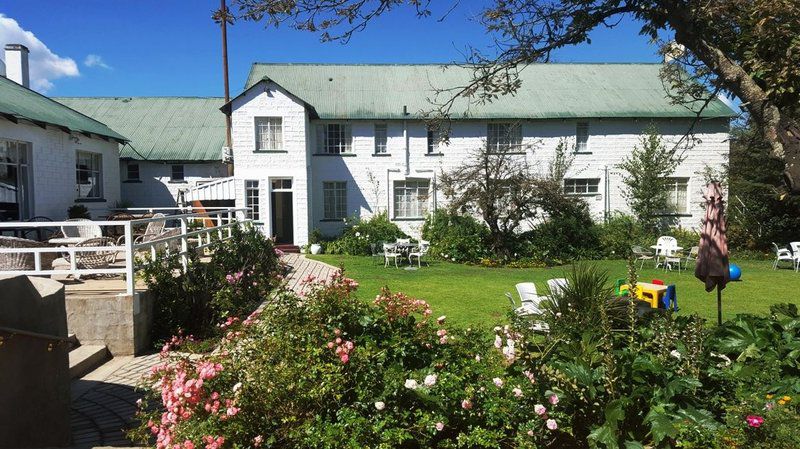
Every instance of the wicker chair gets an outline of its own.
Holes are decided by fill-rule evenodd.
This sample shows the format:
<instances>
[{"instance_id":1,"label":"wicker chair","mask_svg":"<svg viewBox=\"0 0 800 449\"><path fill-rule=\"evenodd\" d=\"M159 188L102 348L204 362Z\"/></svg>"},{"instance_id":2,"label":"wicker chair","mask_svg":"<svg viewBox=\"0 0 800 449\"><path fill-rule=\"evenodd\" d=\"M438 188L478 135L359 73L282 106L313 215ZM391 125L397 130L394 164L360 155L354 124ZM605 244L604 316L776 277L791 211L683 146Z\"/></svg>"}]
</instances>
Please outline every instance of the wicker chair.
<instances>
[{"instance_id":1,"label":"wicker chair","mask_svg":"<svg viewBox=\"0 0 800 449\"><path fill-rule=\"evenodd\" d=\"M107 268L115 261L116 257L117 251L113 250L101 250L103 251L85 252L75 252L76 269L103 269ZM90 238L74 246L77 248L114 246L114 239L107 237ZM70 269L70 255L67 254L53 262L53 266L63 269ZM81 277L77 275L73 278L78 279Z\"/></svg>"},{"instance_id":2,"label":"wicker chair","mask_svg":"<svg viewBox=\"0 0 800 449\"><path fill-rule=\"evenodd\" d=\"M0 254L0 270L7 271L29 271L35 269L35 257L33 253L15 253L11 254ZM13 237L0 236L0 248L34 248L51 247L47 243ZM57 255L56 253L41 253L41 269L50 269Z\"/></svg>"},{"instance_id":3,"label":"wicker chair","mask_svg":"<svg viewBox=\"0 0 800 449\"><path fill-rule=\"evenodd\" d=\"M76 225L62 226L61 230L64 237L71 237L91 239L102 237L102 231L99 225L93 224L91 220L79 218L80 219L69 219L68 222L76 222Z\"/></svg>"},{"instance_id":4,"label":"wicker chair","mask_svg":"<svg viewBox=\"0 0 800 449\"><path fill-rule=\"evenodd\" d=\"M134 234L134 244L143 243L160 238L164 230L166 222L166 214L157 213L152 216L152 218L163 219L163 220L148 222L143 234ZM125 238L123 234L116 242L118 246L124 245Z\"/></svg>"},{"instance_id":5,"label":"wicker chair","mask_svg":"<svg viewBox=\"0 0 800 449\"><path fill-rule=\"evenodd\" d=\"M44 242L59 235L59 229L56 227L38 227L28 229L23 232L23 237L29 239L34 235L35 235L37 241ZM45 216L36 216L25 220L27 222L52 222L53 220Z\"/></svg>"}]
</instances>

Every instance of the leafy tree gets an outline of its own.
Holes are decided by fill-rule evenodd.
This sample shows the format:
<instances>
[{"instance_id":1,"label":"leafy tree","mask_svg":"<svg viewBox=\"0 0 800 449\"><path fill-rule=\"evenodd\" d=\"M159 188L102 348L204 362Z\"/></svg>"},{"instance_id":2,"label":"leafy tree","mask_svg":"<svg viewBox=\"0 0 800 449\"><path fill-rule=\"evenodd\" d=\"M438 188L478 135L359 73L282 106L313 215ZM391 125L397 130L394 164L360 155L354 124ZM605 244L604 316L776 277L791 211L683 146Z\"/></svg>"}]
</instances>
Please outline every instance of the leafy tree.
<instances>
[{"instance_id":1,"label":"leafy tree","mask_svg":"<svg viewBox=\"0 0 800 449\"><path fill-rule=\"evenodd\" d=\"M661 223L664 213L668 211L667 185L669 181L668 177L672 175L680 162L680 158L676 156L674 148L666 148L662 138L654 127L650 127L641 135L639 145L635 146L630 155L626 156L617 168L621 170L622 180L625 187L623 194L629 206L637 218L648 231L656 231Z\"/></svg>"},{"instance_id":2,"label":"leafy tree","mask_svg":"<svg viewBox=\"0 0 800 449\"><path fill-rule=\"evenodd\" d=\"M795 0L494 0L487 3L478 18L496 41L491 55L472 48L466 57L474 68L473 80L452 92L451 99L441 106L441 113L446 114L453 102L462 97L470 97L479 102L491 101L498 96L514 92L519 86L518 71L529 63L550 61L553 50L590 42L590 33L599 28L613 28L624 18L631 18L642 24L640 33L651 37L672 61L662 73L674 99L699 113L719 92L730 93L742 100L742 106L750 115L769 146L772 155L784 162L784 179L790 191L800 193L800 126L797 107L800 101L800 9ZM298 29L322 33L322 41L347 41L376 17L402 6L412 7L421 18L433 14L431 0L234 0L242 18L276 25L287 22ZM452 0L441 15L446 17L459 2ZM675 42L659 39L665 35Z\"/></svg>"}]
</instances>

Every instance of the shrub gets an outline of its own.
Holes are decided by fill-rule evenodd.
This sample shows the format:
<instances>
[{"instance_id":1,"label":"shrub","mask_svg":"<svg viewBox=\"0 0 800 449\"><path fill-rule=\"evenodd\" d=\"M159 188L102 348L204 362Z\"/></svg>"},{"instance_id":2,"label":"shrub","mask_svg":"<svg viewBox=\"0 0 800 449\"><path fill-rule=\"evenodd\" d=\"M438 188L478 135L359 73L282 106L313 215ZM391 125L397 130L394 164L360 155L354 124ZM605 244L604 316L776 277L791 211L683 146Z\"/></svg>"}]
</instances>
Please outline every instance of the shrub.
<instances>
[{"instance_id":1,"label":"shrub","mask_svg":"<svg viewBox=\"0 0 800 449\"><path fill-rule=\"evenodd\" d=\"M261 303L280 281L281 267L273 243L254 228L243 230L234 227L231 239L216 242L210 247L213 255L208 262L201 262L194 252L190 253L186 272L182 272L179 258L160 255L162 262L146 265L140 272L154 298L154 319L152 335L156 343L180 332L202 338L216 335L215 325L227 317L248 313Z\"/></svg>"},{"instance_id":2,"label":"shrub","mask_svg":"<svg viewBox=\"0 0 800 449\"><path fill-rule=\"evenodd\" d=\"M348 220L345 230L340 237L328 243L325 248L326 252L332 254L363 255L372 255L372 245L379 245L383 242L393 242L398 238L406 237L399 227L388 219L387 213L383 212L372 216L367 221L358 218Z\"/></svg>"},{"instance_id":3,"label":"shrub","mask_svg":"<svg viewBox=\"0 0 800 449\"><path fill-rule=\"evenodd\" d=\"M430 252L432 256L460 263L468 262L474 263L491 254L485 242L488 235L488 228L473 217L466 215L451 214L444 210L440 209L427 217L422 229L423 238L431 242Z\"/></svg>"},{"instance_id":4,"label":"shrub","mask_svg":"<svg viewBox=\"0 0 800 449\"><path fill-rule=\"evenodd\" d=\"M371 305L354 298L355 281L337 275L326 284L314 286L302 301L288 292L242 322L232 320L218 352L203 356L174 354L170 363L158 366L147 384L156 386L149 399L167 408L165 412L148 413L143 403L141 438L156 434L158 448L200 446L210 444L228 447L330 448L393 447L419 448L436 447L540 447L559 440L560 407L550 404L538 385L516 368L514 354L520 342L514 334L497 329L498 348L492 348L489 336L477 330L451 328L444 317L433 319L428 303L384 290ZM533 414L538 404L547 404L548 414Z\"/></svg>"},{"instance_id":5,"label":"shrub","mask_svg":"<svg viewBox=\"0 0 800 449\"><path fill-rule=\"evenodd\" d=\"M557 264L578 259L596 257L599 252L599 234L598 229L591 216L586 203L579 198L564 197L558 208L550 211L547 219L533 230L523 235L523 239L528 241L527 249L522 250L522 254L553 264Z\"/></svg>"},{"instance_id":6,"label":"shrub","mask_svg":"<svg viewBox=\"0 0 800 449\"><path fill-rule=\"evenodd\" d=\"M91 217L90 213L88 209L85 205L80 204L76 204L69 207L67 211L67 217L70 219L90 219Z\"/></svg>"}]
</instances>

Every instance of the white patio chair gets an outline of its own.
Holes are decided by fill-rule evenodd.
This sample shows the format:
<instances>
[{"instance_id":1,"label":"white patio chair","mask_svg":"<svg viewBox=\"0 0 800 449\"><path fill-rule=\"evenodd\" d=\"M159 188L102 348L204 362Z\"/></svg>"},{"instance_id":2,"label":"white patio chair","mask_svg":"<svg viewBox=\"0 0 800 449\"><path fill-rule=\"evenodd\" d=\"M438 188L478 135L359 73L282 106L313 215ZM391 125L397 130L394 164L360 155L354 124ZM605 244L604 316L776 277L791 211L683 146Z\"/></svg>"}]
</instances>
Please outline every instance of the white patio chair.
<instances>
[{"instance_id":1,"label":"white patio chair","mask_svg":"<svg viewBox=\"0 0 800 449\"><path fill-rule=\"evenodd\" d=\"M556 295L561 293L566 288L568 284L568 280L565 278L555 278L547 281L548 289L552 295Z\"/></svg>"},{"instance_id":2,"label":"white patio chair","mask_svg":"<svg viewBox=\"0 0 800 449\"><path fill-rule=\"evenodd\" d=\"M384 266L387 267L389 266L389 260L393 259L396 268L399 268L398 261L399 258L402 257L402 253L398 251L398 249L395 245L391 244L383 244L384 259L385 263Z\"/></svg>"},{"instance_id":3,"label":"white patio chair","mask_svg":"<svg viewBox=\"0 0 800 449\"><path fill-rule=\"evenodd\" d=\"M383 248L384 242L379 242L370 244L371 254L373 264L375 264L380 260L378 259L384 258L384 253Z\"/></svg>"},{"instance_id":4,"label":"white patio chair","mask_svg":"<svg viewBox=\"0 0 800 449\"><path fill-rule=\"evenodd\" d=\"M166 215L161 213L155 213L152 218L160 220L148 222L144 232L140 234L134 234L134 244L145 243L159 238L164 232L166 221ZM119 246L123 246L126 237L123 235L118 238L116 244Z\"/></svg>"},{"instance_id":5,"label":"white patio chair","mask_svg":"<svg viewBox=\"0 0 800 449\"><path fill-rule=\"evenodd\" d=\"M800 270L800 242L790 242L789 244L792 251L792 255L794 262L794 267L796 272Z\"/></svg>"},{"instance_id":6,"label":"white patio chair","mask_svg":"<svg viewBox=\"0 0 800 449\"><path fill-rule=\"evenodd\" d=\"M666 257L670 251L678 246L676 238L669 236L662 236L657 239L656 245L655 258L655 266L658 267L661 259Z\"/></svg>"},{"instance_id":7,"label":"white patio chair","mask_svg":"<svg viewBox=\"0 0 800 449\"><path fill-rule=\"evenodd\" d=\"M521 305L518 306L512 294L506 291L505 296L509 301L515 313L520 316L525 316L541 314L540 302L547 298L546 297L536 296L532 301L530 297L528 301L523 301ZM533 321L531 324L531 329L535 331L544 332L549 332L549 327L546 323L539 321ZM518 294L520 290L519 286L527 283L517 284Z\"/></svg>"},{"instance_id":8,"label":"white patio chair","mask_svg":"<svg viewBox=\"0 0 800 449\"><path fill-rule=\"evenodd\" d=\"M696 260L699 253L699 246L692 246L688 254L686 255L684 264L685 268L687 268L690 261L695 262L696 264Z\"/></svg>"},{"instance_id":9,"label":"white patio chair","mask_svg":"<svg viewBox=\"0 0 800 449\"><path fill-rule=\"evenodd\" d=\"M80 224L65 226L61 226L61 231L65 238L81 238L85 239L98 238L102 237L102 231L99 225L93 224L91 220L83 218L79 218L75 219L69 219L66 221L80 223Z\"/></svg>"},{"instance_id":10,"label":"white patio chair","mask_svg":"<svg viewBox=\"0 0 800 449\"><path fill-rule=\"evenodd\" d=\"M421 267L421 260L428 252L430 248L430 242L424 240L420 240L418 246L414 248L409 252L408 256L409 264L413 264L413 259L415 256L418 260L418 267L422 268Z\"/></svg>"},{"instance_id":11,"label":"white patio chair","mask_svg":"<svg viewBox=\"0 0 800 449\"><path fill-rule=\"evenodd\" d=\"M772 245L775 252L776 258L773 264L773 270L777 269L780 262L790 262L794 268L796 262L791 251L787 248L781 248L773 241Z\"/></svg>"},{"instance_id":12,"label":"white patio chair","mask_svg":"<svg viewBox=\"0 0 800 449\"><path fill-rule=\"evenodd\" d=\"M528 303L537 302L538 298L536 287L534 283L530 282L525 282L521 283L517 283L515 287L520 298L521 305Z\"/></svg>"},{"instance_id":13,"label":"white patio chair","mask_svg":"<svg viewBox=\"0 0 800 449\"><path fill-rule=\"evenodd\" d=\"M75 252L75 264L77 269L105 269L115 262L117 251L113 250L97 250L99 251L79 252ZM108 237L101 237L88 239L75 245L76 248L97 247L108 247L115 246L114 240ZM67 270L71 268L71 255L65 254L64 256L55 260L52 264L53 268ZM74 280L79 280L82 275L73 275ZM105 276L101 274L96 276Z\"/></svg>"},{"instance_id":14,"label":"white patio chair","mask_svg":"<svg viewBox=\"0 0 800 449\"><path fill-rule=\"evenodd\" d=\"M636 245L631 247L632 252L637 261L641 261L640 266L641 270L645 261L654 259L653 253L640 246Z\"/></svg>"},{"instance_id":15,"label":"white patio chair","mask_svg":"<svg viewBox=\"0 0 800 449\"><path fill-rule=\"evenodd\" d=\"M680 273L681 269L681 262L683 258L681 253L669 247L665 252L663 263L664 271L671 271L676 265L679 273Z\"/></svg>"}]
</instances>

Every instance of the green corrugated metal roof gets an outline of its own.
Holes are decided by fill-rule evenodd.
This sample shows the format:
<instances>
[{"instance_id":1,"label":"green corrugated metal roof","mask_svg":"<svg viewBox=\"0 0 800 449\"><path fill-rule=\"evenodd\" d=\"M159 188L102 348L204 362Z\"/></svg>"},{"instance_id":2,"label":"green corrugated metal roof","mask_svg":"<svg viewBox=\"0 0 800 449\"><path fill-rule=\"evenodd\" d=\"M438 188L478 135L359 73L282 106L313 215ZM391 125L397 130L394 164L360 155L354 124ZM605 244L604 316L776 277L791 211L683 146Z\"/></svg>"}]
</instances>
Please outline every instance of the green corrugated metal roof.
<instances>
[{"instance_id":1,"label":"green corrugated metal roof","mask_svg":"<svg viewBox=\"0 0 800 449\"><path fill-rule=\"evenodd\" d=\"M37 123L57 126L74 132L89 133L106 137L121 141L127 140L124 136L120 135L105 124L70 108L54 100L22 86L0 75L0 115L16 120L23 119Z\"/></svg>"},{"instance_id":2,"label":"green corrugated metal roof","mask_svg":"<svg viewBox=\"0 0 800 449\"><path fill-rule=\"evenodd\" d=\"M225 116L218 110L224 103L224 98L210 97L62 97L57 100L90 116L102 121L125 135L131 140L121 151L121 157L143 160L172 161L221 161L221 150L225 143Z\"/></svg>"},{"instance_id":3,"label":"green corrugated metal roof","mask_svg":"<svg viewBox=\"0 0 800 449\"><path fill-rule=\"evenodd\" d=\"M522 85L514 95L501 96L494 102L482 105L470 104L464 99L457 101L451 112L454 118L461 116L469 118L528 118L533 119L556 118L626 117L647 118L694 117L695 113L680 105L674 105L667 99L659 74L662 64L532 64L521 71ZM256 63L252 66L245 88L249 88L263 79L270 79L309 104L322 119L403 119L403 105L413 114L434 109L428 99L433 98L435 90L463 86L471 77L472 69L463 66L432 64L278 64ZM721 101L715 99L703 112L703 117L730 117L737 114Z\"/></svg>"}]
</instances>

